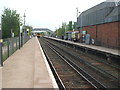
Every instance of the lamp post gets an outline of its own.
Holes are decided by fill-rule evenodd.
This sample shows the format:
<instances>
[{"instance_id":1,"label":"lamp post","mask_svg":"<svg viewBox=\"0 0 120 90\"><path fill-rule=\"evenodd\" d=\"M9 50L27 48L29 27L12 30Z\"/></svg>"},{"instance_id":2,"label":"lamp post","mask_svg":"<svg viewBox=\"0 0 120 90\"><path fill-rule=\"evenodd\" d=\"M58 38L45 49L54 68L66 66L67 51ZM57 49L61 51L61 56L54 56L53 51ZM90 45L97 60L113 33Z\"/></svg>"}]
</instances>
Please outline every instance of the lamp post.
<instances>
[{"instance_id":1,"label":"lamp post","mask_svg":"<svg viewBox=\"0 0 120 90\"><path fill-rule=\"evenodd\" d=\"M76 12L76 16L78 19L78 7L75 9L77 10Z\"/></svg>"},{"instance_id":2,"label":"lamp post","mask_svg":"<svg viewBox=\"0 0 120 90\"><path fill-rule=\"evenodd\" d=\"M77 18L77 21L76 20L77 24L76 24L76 28L78 24L78 17L79 17L79 15L81 12L79 12L78 7L76 8L77 11L76 11L76 18ZM82 19L81 19L81 26L82 26ZM81 17L82 18L82 17Z\"/></svg>"},{"instance_id":3,"label":"lamp post","mask_svg":"<svg viewBox=\"0 0 120 90\"><path fill-rule=\"evenodd\" d=\"M21 46L21 33L20 29L21 31L20 27L20 25L18 29L19 35L19 50Z\"/></svg>"},{"instance_id":4,"label":"lamp post","mask_svg":"<svg viewBox=\"0 0 120 90\"><path fill-rule=\"evenodd\" d=\"M77 28L78 27L78 16L80 18L80 29L79 32L80 32L79 36L81 39L82 33L81 35L82 31L82 20L83 22L82 17L82 12L79 12L78 7L76 9L77 11L76 12L77 22L76 27L78 30L79 28ZM82 41L80 38L80 43ZM79 15L80 13L80 17Z\"/></svg>"},{"instance_id":5,"label":"lamp post","mask_svg":"<svg viewBox=\"0 0 120 90\"><path fill-rule=\"evenodd\" d=\"M21 41L22 43L22 47L25 41L26 36L25 25L25 19L26 17L25 12L23 18L24 16L24 24L22 30L23 28L22 37L21 35L22 39Z\"/></svg>"},{"instance_id":6,"label":"lamp post","mask_svg":"<svg viewBox=\"0 0 120 90\"><path fill-rule=\"evenodd\" d=\"M1 66L3 66L2 55L2 41L3 43L2 36L2 25L0 23L0 62Z\"/></svg>"}]
</instances>

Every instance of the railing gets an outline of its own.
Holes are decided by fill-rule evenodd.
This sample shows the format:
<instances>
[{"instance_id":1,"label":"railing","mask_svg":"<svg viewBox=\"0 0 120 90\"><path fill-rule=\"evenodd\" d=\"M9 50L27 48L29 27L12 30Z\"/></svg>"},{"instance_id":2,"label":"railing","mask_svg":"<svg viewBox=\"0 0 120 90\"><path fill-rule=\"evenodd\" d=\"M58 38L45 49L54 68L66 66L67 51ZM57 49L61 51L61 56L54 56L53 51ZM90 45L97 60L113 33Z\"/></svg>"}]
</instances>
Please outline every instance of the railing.
<instances>
[{"instance_id":1,"label":"railing","mask_svg":"<svg viewBox=\"0 0 120 90\"><path fill-rule=\"evenodd\" d=\"M19 47L23 47L21 46L23 45L31 38L28 36L24 37L23 37L20 39L19 37L9 38L3 40L2 49L2 60L3 62L17 50L21 48Z\"/></svg>"}]
</instances>

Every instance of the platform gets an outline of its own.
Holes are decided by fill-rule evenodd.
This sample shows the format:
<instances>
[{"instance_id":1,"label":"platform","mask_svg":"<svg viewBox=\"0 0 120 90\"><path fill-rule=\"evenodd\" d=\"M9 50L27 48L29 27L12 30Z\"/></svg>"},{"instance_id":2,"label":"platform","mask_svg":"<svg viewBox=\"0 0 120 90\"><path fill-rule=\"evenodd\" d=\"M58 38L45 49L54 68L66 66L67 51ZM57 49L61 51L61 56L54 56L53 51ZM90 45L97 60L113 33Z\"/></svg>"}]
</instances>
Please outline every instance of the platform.
<instances>
[{"instance_id":1,"label":"platform","mask_svg":"<svg viewBox=\"0 0 120 90\"><path fill-rule=\"evenodd\" d=\"M115 49L108 48L100 46L91 45L87 45L82 43L74 42L68 40L64 40L56 38L50 37L45 37L47 38L56 39L54 40L62 41L68 43L73 44L84 47L89 48L95 50L101 51L102 52L111 54L115 55L120 56L119 50Z\"/></svg>"},{"instance_id":2,"label":"platform","mask_svg":"<svg viewBox=\"0 0 120 90\"><path fill-rule=\"evenodd\" d=\"M34 37L28 41L22 48L18 50L3 63L2 74L2 88L58 88L58 86L55 80L51 70L49 66L45 56L39 43L37 38L35 37ZM1 85L1 81L0 83Z\"/></svg>"},{"instance_id":3,"label":"platform","mask_svg":"<svg viewBox=\"0 0 120 90\"><path fill-rule=\"evenodd\" d=\"M0 67L0 90L2 89L2 67Z\"/></svg>"}]
</instances>

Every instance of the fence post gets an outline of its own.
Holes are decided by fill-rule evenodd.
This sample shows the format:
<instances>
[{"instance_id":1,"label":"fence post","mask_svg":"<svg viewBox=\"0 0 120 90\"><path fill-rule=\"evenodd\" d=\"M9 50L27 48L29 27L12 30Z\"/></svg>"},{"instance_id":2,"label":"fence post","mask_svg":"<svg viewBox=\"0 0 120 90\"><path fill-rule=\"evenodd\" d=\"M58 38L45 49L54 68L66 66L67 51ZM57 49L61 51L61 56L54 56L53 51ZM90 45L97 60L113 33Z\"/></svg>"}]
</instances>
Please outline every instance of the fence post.
<instances>
[{"instance_id":1,"label":"fence post","mask_svg":"<svg viewBox=\"0 0 120 90\"><path fill-rule=\"evenodd\" d=\"M11 49L11 55L12 55L14 51L13 42L13 37L10 38L11 42L11 46L10 51Z\"/></svg>"},{"instance_id":2,"label":"fence post","mask_svg":"<svg viewBox=\"0 0 120 90\"><path fill-rule=\"evenodd\" d=\"M8 58L10 56L9 49L9 40L7 40L7 46L8 54Z\"/></svg>"},{"instance_id":3,"label":"fence post","mask_svg":"<svg viewBox=\"0 0 120 90\"><path fill-rule=\"evenodd\" d=\"M21 40L20 42L21 38L20 40L20 34L18 40L19 38L19 50L21 46Z\"/></svg>"},{"instance_id":4,"label":"fence post","mask_svg":"<svg viewBox=\"0 0 120 90\"><path fill-rule=\"evenodd\" d=\"M15 52L17 49L17 36L16 39L16 49Z\"/></svg>"},{"instance_id":5,"label":"fence post","mask_svg":"<svg viewBox=\"0 0 120 90\"><path fill-rule=\"evenodd\" d=\"M0 63L2 67L3 65L2 54L2 40L0 40Z\"/></svg>"},{"instance_id":6,"label":"fence post","mask_svg":"<svg viewBox=\"0 0 120 90\"><path fill-rule=\"evenodd\" d=\"M23 33L21 33L21 48L23 45Z\"/></svg>"}]
</instances>

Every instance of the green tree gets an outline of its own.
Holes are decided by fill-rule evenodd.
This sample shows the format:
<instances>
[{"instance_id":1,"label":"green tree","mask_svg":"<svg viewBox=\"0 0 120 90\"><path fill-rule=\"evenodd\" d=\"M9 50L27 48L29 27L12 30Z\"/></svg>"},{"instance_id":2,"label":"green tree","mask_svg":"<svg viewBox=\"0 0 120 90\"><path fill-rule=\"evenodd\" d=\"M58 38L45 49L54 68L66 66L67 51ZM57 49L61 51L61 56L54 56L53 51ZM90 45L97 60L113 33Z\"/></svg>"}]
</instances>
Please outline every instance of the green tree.
<instances>
[{"instance_id":1,"label":"green tree","mask_svg":"<svg viewBox=\"0 0 120 90\"><path fill-rule=\"evenodd\" d=\"M74 22L73 25L73 29L76 29L76 24L78 23Z\"/></svg>"},{"instance_id":2,"label":"green tree","mask_svg":"<svg viewBox=\"0 0 120 90\"><path fill-rule=\"evenodd\" d=\"M57 29L56 28L55 34L59 37L64 36L66 31L66 26L67 28L66 22L64 22L63 21L62 26Z\"/></svg>"},{"instance_id":3,"label":"green tree","mask_svg":"<svg viewBox=\"0 0 120 90\"><path fill-rule=\"evenodd\" d=\"M56 29L55 33L58 37L65 36L65 32L69 31L73 31L73 29L76 29L76 22L69 21L69 24L66 24L66 22L63 22L61 27L60 27L57 29Z\"/></svg>"},{"instance_id":4,"label":"green tree","mask_svg":"<svg viewBox=\"0 0 120 90\"><path fill-rule=\"evenodd\" d=\"M63 22L62 25L61 29L62 35L63 37L65 34L67 26L66 22Z\"/></svg>"},{"instance_id":5,"label":"green tree","mask_svg":"<svg viewBox=\"0 0 120 90\"><path fill-rule=\"evenodd\" d=\"M11 31L12 32L13 32L15 36L18 36L19 32L19 29L21 24L20 19L20 15L16 13L18 12L15 10L10 10L9 8L5 8L2 15L2 28L3 32L2 30L3 34L2 33L3 38L10 38L12 35Z\"/></svg>"},{"instance_id":6,"label":"green tree","mask_svg":"<svg viewBox=\"0 0 120 90\"><path fill-rule=\"evenodd\" d=\"M73 29L72 21L69 21L68 28L69 31L72 31Z\"/></svg>"}]
</instances>

